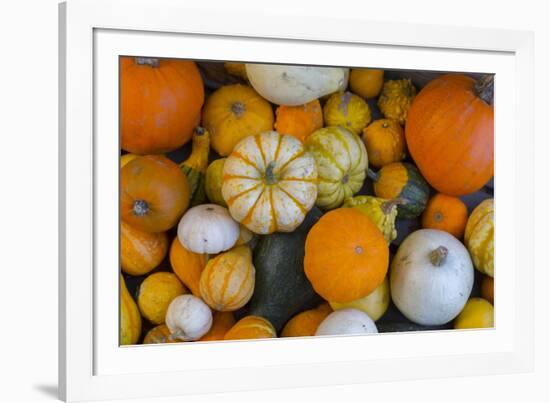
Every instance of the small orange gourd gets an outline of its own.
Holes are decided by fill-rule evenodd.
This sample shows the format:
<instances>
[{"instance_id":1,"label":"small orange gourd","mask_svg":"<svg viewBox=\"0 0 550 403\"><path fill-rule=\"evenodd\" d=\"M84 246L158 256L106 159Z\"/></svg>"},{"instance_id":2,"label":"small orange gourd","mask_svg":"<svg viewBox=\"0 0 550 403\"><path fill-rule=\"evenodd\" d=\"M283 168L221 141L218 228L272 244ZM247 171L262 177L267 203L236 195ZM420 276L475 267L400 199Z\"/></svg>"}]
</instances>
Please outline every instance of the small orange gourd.
<instances>
[{"instance_id":1,"label":"small orange gourd","mask_svg":"<svg viewBox=\"0 0 550 403\"><path fill-rule=\"evenodd\" d=\"M224 339L227 340L250 339L256 339L273 338L277 337L276 332L272 324L265 318L257 316L246 316L240 320L225 334Z\"/></svg>"},{"instance_id":2,"label":"small orange gourd","mask_svg":"<svg viewBox=\"0 0 550 403\"><path fill-rule=\"evenodd\" d=\"M235 320L232 312L215 312L213 316L213 322L212 326L208 332L204 336L199 339L199 341L209 341L224 340L225 335L234 325L236 321Z\"/></svg>"},{"instance_id":3,"label":"small orange gourd","mask_svg":"<svg viewBox=\"0 0 550 403\"><path fill-rule=\"evenodd\" d=\"M291 135L303 142L313 132L323 127L323 112L319 100L316 99L306 104L297 106L289 106L281 105L276 110L275 130L282 134L286 134Z\"/></svg>"},{"instance_id":4,"label":"small orange gourd","mask_svg":"<svg viewBox=\"0 0 550 403\"><path fill-rule=\"evenodd\" d=\"M429 200L422 215L422 227L427 228L436 229L448 232L460 240L462 239L468 218L468 213L466 205L459 198L438 193Z\"/></svg>"},{"instance_id":5,"label":"small orange gourd","mask_svg":"<svg viewBox=\"0 0 550 403\"><path fill-rule=\"evenodd\" d=\"M351 69L349 83L351 90L358 95L366 99L375 98L380 92L383 86L384 70L374 69Z\"/></svg>"},{"instance_id":6,"label":"small orange gourd","mask_svg":"<svg viewBox=\"0 0 550 403\"><path fill-rule=\"evenodd\" d=\"M406 151L405 135L402 127L397 121L389 119L379 119L368 125L363 131L363 140L365 144L370 164L375 167L379 168L391 163L402 161L406 155Z\"/></svg>"},{"instance_id":7,"label":"small orange gourd","mask_svg":"<svg viewBox=\"0 0 550 403\"><path fill-rule=\"evenodd\" d=\"M323 303L316 308L304 311L298 314L288 321L281 333L281 337L291 337L314 336L319 324L333 311L328 303Z\"/></svg>"},{"instance_id":8,"label":"small orange gourd","mask_svg":"<svg viewBox=\"0 0 550 403\"><path fill-rule=\"evenodd\" d=\"M171 245L169 257L172 269L183 284L190 289L193 295L200 297L199 283L201 274L206 265L207 259L207 255L194 253L186 249L179 241L177 237L175 237Z\"/></svg>"},{"instance_id":9,"label":"small orange gourd","mask_svg":"<svg viewBox=\"0 0 550 403\"><path fill-rule=\"evenodd\" d=\"M121 268L125 273L136 276L143 275L151 271L161 263L165 256L168 249L168 238L165 232L152 233L139 230L121 221L120 234L120 256Z\"/></svg>"}]
</instances>

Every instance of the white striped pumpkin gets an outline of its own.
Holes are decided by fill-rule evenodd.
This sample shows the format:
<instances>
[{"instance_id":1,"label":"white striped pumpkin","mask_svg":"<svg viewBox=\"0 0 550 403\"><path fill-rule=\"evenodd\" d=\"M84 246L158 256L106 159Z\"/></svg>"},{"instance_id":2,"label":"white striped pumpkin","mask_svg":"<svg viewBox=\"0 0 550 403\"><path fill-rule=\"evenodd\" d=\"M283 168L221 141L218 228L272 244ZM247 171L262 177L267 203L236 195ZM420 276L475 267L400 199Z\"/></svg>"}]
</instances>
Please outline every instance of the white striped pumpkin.
<instances>
[{"instance_id":1,"label":"white striped pumpkin","mask_svg":"<svg viewBox=\"0 0 550 403\"><path fill-rule=\"evenodd\" d=\"M475 268L481 272L491 277L494 277L494 199L486 199L475 208L468 219L464 236L465 244L472 258Z\"/></svg>"},{"instance_id":2,"label":"white striped pumpkin","mask_svg":"<svg viewBox=\"0 0 550 403\"><path fill-rule=\"evenodd\" d=\"M254 290L255 280L255 268L252 262L252 254L250 249L247 245L242 245L220 254L209 260L201 275L199 286L202 299L213 309L217 311L234 311L244 306L251 298Z\"/></svg>"},{"instance_id":3,"label":"white striped pumpkin","mask_svg":"<svg viewBox=\"0 0 550 403\"><path fill-rule=\"evenodd\" d=\"M368 166L368 158L366 149L361 139L356 135L341 127L334 126L320 129L308 136L305 143L306 150L312 153L317 163L318 171L318 190L317 205L323 209L328 210L341 206L344 200L352 196L360 190L365 179Z\"/></svg>"},{"instance_id":4,"label":"white striped pumpkin","mask_svg":"<svg viewBox=\"0 0 550 403\"><path fill-rule=\"evenodd\" d=\"M301 224L306 214L314 205L317 195L317 168L313 156L305 150L301 142L290 135L283 135L271 130L258 135L246 137L238 143L224 164L222 184L222 195L227 204L232 217L256 234L269 234L275 232L291 232Z\"/></svg>"},{"instance_id":5,"label":"white striped pumpkin","mask_svg":"<svg viewBox=\"0 0 550 403\"><path fill-rule=\"evenodd\" d=\"M273 338L277 337L275 328L273 326L268 320L262 317L250 315L245 317L240 320L225 334L224 339L226 340L249 339Z\"/></svg>"}]
</instances>

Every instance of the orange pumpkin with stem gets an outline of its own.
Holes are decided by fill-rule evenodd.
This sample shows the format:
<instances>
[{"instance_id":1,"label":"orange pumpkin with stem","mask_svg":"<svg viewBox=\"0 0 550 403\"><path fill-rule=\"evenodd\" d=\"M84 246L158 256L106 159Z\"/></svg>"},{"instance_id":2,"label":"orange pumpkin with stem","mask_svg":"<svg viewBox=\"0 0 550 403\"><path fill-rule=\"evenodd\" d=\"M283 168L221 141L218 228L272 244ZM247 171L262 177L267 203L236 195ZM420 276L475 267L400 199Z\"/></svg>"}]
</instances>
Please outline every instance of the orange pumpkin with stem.
<instances>
[{"instance_id":1,"label":"orange pumpkin with stem","mask_svg":"<svg viewBox=\"0 0 550 403\"><path fill-rule=\"evenodd\" d=\"M397 121L389 119L379 119L368 125L363 131L363 140L365 144L370 164L375 167L379 168L391 163L401 161L406 157L405 149L406 151L405 135L401 126Z\"/></svg>"},{"instance_id":2,"label":"orange pumpkin with stem","mask_svg":"<svg viewBox=\"0 0 550 403\"><path fill-rule=\"evenodd\" d=\"M213 322L212 326L208 332L204 336L199 339L199 341L209 341L224 340L225 335L234 325L236 321L235 320L232 312L215 312L213 316Z\"/></svg>"},{"instance_id":3,"label":"orange pumpkin with stem","mask_svg":"<svg viewBox=\"0 0 550 403\"><path fill-rule=\"evenodd\" d=\"M406 127L406 138L409 151L422 174L429 183L440 192L453 196L465 195L476 191L483 187L493 175L494 163L494 112L492 103L493 93L493 76L485 76L478 82L468 76L451 74L439 77L424 87L415 99L409 112Z\"/></svg>"},{"instance_id":4,"label":"orange pumpkin with stem","mask_svg":"<svg viewBox=\"0 0 550 403\"><path fill-rule=\"evenodd\" d=\"M276 332L272 324L265 318L258 316L246 316L240 320L225 334L224 339L227 340L252 339L274 338L277 337Z\"/></svg>"},{"instance_id":5,"label":"orange pumpkin with stem","mask_svg":"<svg viewBox=\"0 0 550 403\"><path fill-rule=\"evenodd\" d=\"M448 232L458 239L462 239L468 218L468 213L466 205L459 198L438 193L429 200L422 216L422 228L436 229Z\"/></svg>"},{"instance_id":6,"label":"orange pumpkin with stem","mask_svg":"<svg viewBox=\"0 0 550 403\"><path fill-rule=\"evenodd\" d=\"M122 57L120 61L120 111L121 145L123 149L135 154L157 154L173 150L181 146L190 140L194 129L199 122L201 109L204 101L204 88L201 76L194 62L189 61L140 57Z\"/></svg>"},{"instance_id":7,"label":"orange pumpkin with stem","mask_svg":"<svg viewBox=\"0 0 550 403\"><path fill-rule=\"evenodd\" d=\"M306 104L297 106L287 106L281 105L276 110L275 130L282 134L289 134L304 142L308 135L323 127L323 112L319 101L316 99Z\"/></svg>"},{"instance_id":8,"label":"orange pumpkin with stem","mask_svg":"<svg viewBox=\"0 0 550 403\"><path fill-rule=\"evenodd\" d=\"M161 232L169 229L176 225L179 219L188 207L190 200L190 187L186 176L174 162L163 156L156 155L138 157L129 162L121 169L120 186L120 212L122 220L134 227L143 231L152 232Z\"/></svg>"},{"instance_id":9,"label":"orange pumpkin with stem","mask_svg":"<svg viewBox=\"0 0 550 403\"><path fill-rule=\"evenodd\" d=\"M200 291L199 286L201 274L205 267L207 262L207 254L197 254L186 249L179 241L177 237L175 237L171 246L169 255L170 263L175 274L186 287L190 289L193 295L200 297Z\"/></svg>"},{"instance_id":10,"label":"orange pumpkin with stem","mask_svg":"<svg viewBox=\"0 0 550 403\"><path fill-rule=\"evenodd\" d=\"M389 260L389 248L384 236L368 216L353 208L340 208L331 211L324 215L312 228L307 236L305 246L304 269L306 275L316 292L328 301L345 303L361 298L369 294L382 283L387 272Z\"/></svg>"}]
</instances>

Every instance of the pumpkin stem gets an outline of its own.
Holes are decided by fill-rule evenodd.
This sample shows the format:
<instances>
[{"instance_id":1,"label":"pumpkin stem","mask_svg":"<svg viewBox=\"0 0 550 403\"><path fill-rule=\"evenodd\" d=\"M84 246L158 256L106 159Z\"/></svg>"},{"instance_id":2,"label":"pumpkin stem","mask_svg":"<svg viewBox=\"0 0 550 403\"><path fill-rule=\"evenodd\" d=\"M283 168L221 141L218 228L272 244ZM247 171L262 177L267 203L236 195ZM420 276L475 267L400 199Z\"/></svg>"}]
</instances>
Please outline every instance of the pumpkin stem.
<instances>
[{"instance_id":1,"label":"pumpkin stem","mask_svg":"<svg viewBox=\"0 0 550 403\"><path fill-rule=\"evenodd\" d=\"M447 248L443 246L439 246L439 247L430 252L429 257L432 264L437 267L441 266L445 261L448 254L448 250Z\"/></svg>"},{"instance_id":2,"label":"pumpkin stem","mask_svg":"<svg viewBox=\"0 0 550 403\"><path fill-rule=\"evenodd\" d=\"M161 61L157 58L140 57L136 57L135 60L136 64L141 65L147 65L154 68L159 67Z\"/></svg>"},{"instance_id":3,"label":"pumpkin stem","mask_svg":"<svg viewBox=\"0 0 550 403\"><path fill-rule=\"evenodd\" d=\"M244 104L240 102L236 102L231 105L231 110L234 115L239 118L243 115L246 110L246 108Z\"/></svg>"},{"instance_id":4,"label":"pumpkin stem","mask_svg":"<svg viewBox=\"0 0 550 403\"><path fill-rule=\"evenodd\" d=\"M482 76L475 85L475 89L478 96L480 98L489 105L493 105L494 89L494 75L490 74Z\"/></svg>"},{"instance_id":5,"label":"pumpkin stem","mask_svg":"<svg viewBox=\"0 0 550 403\"><path fill-rule=\"evenodd\" d=\"M367 171L367 175L372 181L377 182L380 178L380 174L373 171L374 170L368 169Z\"/></svg>"},{"instance_id":6,"label":"pumpkin stem","mask_svg":"<svg viewBox=\"0 0 550 403\"><path fill-rule=\"evenodd\" d=\"M135 200L133 206L133 214L140 217L146 215L149 211L149 207L147 202L143 200Z\"/></svg>"},{"instance_id":7,"label":"pumpkin stem","mask_svg":"<svg viewBox=\"0 0 550 403\"><path fill-rule=\"evenodd\" d=\"M273 171L275 167L275 161L270 161L266 168L265 175L265 183L268 185L272 185L277 183L278 181L276 174Z\"/></svg>"}]
</instances>

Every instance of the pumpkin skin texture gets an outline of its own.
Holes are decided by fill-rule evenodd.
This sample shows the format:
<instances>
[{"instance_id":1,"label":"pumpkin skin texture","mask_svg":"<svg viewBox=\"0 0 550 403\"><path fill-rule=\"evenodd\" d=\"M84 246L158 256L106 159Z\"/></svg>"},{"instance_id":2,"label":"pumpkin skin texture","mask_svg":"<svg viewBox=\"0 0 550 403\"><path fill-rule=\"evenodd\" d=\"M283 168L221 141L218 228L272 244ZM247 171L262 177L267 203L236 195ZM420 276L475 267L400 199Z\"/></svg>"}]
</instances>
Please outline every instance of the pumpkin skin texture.
<instances>
[{"instance_id":1,"label":"pumpkin skin texture","mask_svg":"<svg viewBox=\"0 0 550 403\"><path fill-rule=\"evenodd\" d=\"M371 196L366 196L362 195L347 199L346 199L343 206L356 208L359 211L367 215L382 233L387 242L390 243L397 237L397 231L395 226L395 222L398 213L397 208L397 201L393 200L388 200Z\"/></svg>"},{"instance_id":2,"label":"pumpkin skin texture","mask_svg":"<svg viewBox=\"0 0 550 403\"><path fill-rule=\"evenodd\" d=\"M339 335L350 334L348 335L359 334L379 333L374 322L365 312L351 308L346 308L334 312L328 315L319 326L316 332L316 336Z\"/></svg>"},{"instance_id":3,"label":"pumpkin skin texture","mask_svg":"<svg viewBox=\"0 0 550 403\"><path fill-rule=\"evenodd\" d=\"M374 322L381 318L388 308L390 300L390 292L388 276L386 276L383 282L372 292L368 295L357 300L347 303L329 302L332 309L336 311L341 309L352 308L365 312Z\"/></svg>"},{"instance_id":4,"label":"pumpkin skin texture","mask_svg":"<svg viewBox=\"0 0 550 403\"><path fill-rule=\"evenodd\" d=\"M234 316L232 312L215 312L213 316L213 322L212 326L208 332L204 336L199 339L199 341L212 341L223 340L226 333L234 326L235 322Z\"/></svg>"},{"instance_id":5,"label":"pumpkin skin texture","mask_svg":"<svg viewBox=\"0 0 550 403\"><path fill-rule=\"evenodd\" d=\"M279 106L276 110L275 130L282 134L288 134L298 139L303 143L308 136L315 131L323 127L323 112L319 100L316 99L306 104L295 106Z\"/></svg>"},{"instance_id":6,"label":"pumpkin skin texture","mask_svg":"<svg viewBox=\"0 0 550 403\"><path fill-rule=\"evenodd\" d=\"M468 213L466 205L458 198L438 193L430 199L422 215L422 228L436 229L448 232L458 239L462 239L468 218Z\"/></svg>"},{"instance_id":7,"label":"pumpkin skin texture","mask_svg":"<svg viewBox=\"0 0 550 403\"><path fill-rule=\"evenodd\" d=\"M168 249L168 238L166 232L153 233L142 231L132 227L121 220L120 235L120 257L121 267L124 273L136 276L147 274L161 263L165 256Z\"/></svg>"},{"instance_id":8,"label":"pumpkin skin texture","mask_svg":"<svg viewBox=\"0 0 550 403\"><path fill-rule=\"evenodd\" d=\"M120 345L131 345L137 343L141 334L141 326L142 326L140 313L137 305L127 289L123 276L120 274L120 332L119 339Z\"/></svg>"},{"instance_id":9,"label":"pumpkin skin texture","mask_svg":"<svg viewBox=\"0 0 550 403\"><path fill-rule=\"evenodd\" d=\"M302 143L294 137L271 131L245 138L237 145L225 162L223 174L222 193L232 217L253 232L259 234L269 234L275 232L289 232L298 227L314 204L317 196L317 168L313 156L304 150Z\"/></svg>"},{"instance_id":10,"label":"pumpkin skin texture","mask_svg":"<svg viewBox=\"0 0 550 403\"><path fill-rule=\"evenodd\" d=\"M262 98L249 86L237 84L222 87L217 90L208 98L203 111L203 126L210 132L212 148L222 157L228 156L239 141L245 137L258 134L273 129L273 112L270 104Z\"/></svg>"},{"instance_id":11,"label":"pumpkin skin texture","mask_svg":"<svg viewBox=\"0 0 550 403\"><path fill-rule=\"evenodd\" d=\"M363 140L365 144L370 164L375 167L379 168L391 163L402 161L406 155L406 147L404 131L399 123L390 119L380 119L373 122L363 130Z\"/></svg>"},{"instance_id":12,"label":"pumpkin skin texture","mask_svg":"<svg viewBox=\"0 0 550 403\"><path fill-rule=\"evenodd\" d=\"M282 330L281 337L293 337L314 336L317 329L320 324L332 311L331 307L326 302L316 308L304 311L290 319Z\"/></svg>"},{"instance_id":13,"label":"pumpkin skin texture","mask_svg":"<svg viewBox=\"0 0 550 403\"><path fill-rule=\"evenodd\" d=\"M250 299L254 291L255 277L255 268L252 262L252 254L249 246L240 246L218 255L214 258L209 260L206 267L201 275L200 286L200 291L202 299L213 309L217 311L234 311L244 306Z\"/></svg>"},{"instance_id":14,"label":"pumpkin skin texture","mask_svg":"<svg viewBox=\"0 0 550 403\"><path fill-rule=\"evenodd\" d=\"M421 325L434 326L447 323L456 317L464 307L472 290L474 279L473 266L469 255L463 244L453 236L443 231L430 229L423 229L414 232L407 237L400 246L393 260L390 275L390 287L392 300L400 311L411 321Z\"/></svg>"},{"instance_id":15,"label":"pumpkin skin texture","mask_svg":"<svg viewBox=\"0 0 550 403\"><path fill-rule=\"evenodd\" d=\"M455 320L454 328L457 329L494 328L494 309L492 304L483 298L470 298L462 311Z\"/></svg>"},{"instance_id":16,"label":"pumpkin skin texture","mask_svg":"<svg viewBox=\"0 0 550 403\"><path fill-rule=\"evenodd\" d=\"M162 232L172 228L187 209L190 201L190 188L187 178L175 163L163 156L143 156L134 159L126 164L121 170L120 185L120 212L122 220L128 224L140 230L150 232Z\"/></svg>"},{"instance_id":17,"label":"pumpkin skin texture","mask_svg":"<svg viewBox=\"0 0 550 403\"><path fill-rule=\"evenodd\" d=\"M227 207L227 205L223 197L221 189L222 187L223 174L223 170L226 158L222 158L214 161L208 166L206 173L206 180L205 187L206 195L209 201L220 206Z\"/></svg>"},{"instance_id":18,"label":"pumpkin skin texture","mask_svg":"<svg viewBox=\"0 0 550 403\"><path fill-rule=\"evenodd\" d=\"M453 196L459 196L475 192L484 186L493 175L494 163L494 108L476 95L476 84L474 80L464 75L445 75L434 80L424 87L412 105L406 127L406 139L410 153L426 180L441 193Z\"/></svg>"},{"instance_id":19,"label":"pumpkin skin texture","mask_svg":"<svg viewBox=\"0 0 550 403\"><path fill-rule=\"evenodd\" d=\"M367 173L374 183L374 191L376 196L381 198L399 201L397 208L399 218L412 218L417 217L424 211L429 195L429 186L420 174L416 167L408 163L402 163L398 162L385 165L377 174L370 170Z\"/></svg>"},{"instance_id":20,"label":"pumpkin skin texture","mask_svg":"<svg viewBox=\"0 0 550 403\"><path fill-rule=\"evenodd\" d=\"M176 343L180 341L175 339L171 335L170 331L165 324L161 324L151 329L144 337L143 344L155 344L172 343Z\"/></svg>"},{"instance_id":21,"label":"pumpkin skin texture","mask_svg":"<svg viewBox=\"0 0 550 403\"><path fill-rule=\"evenodd\" d=\"M324 119L327 126L340 126L345 128L358 136L362 131L371 121L371 113L368 104L360 97L350 92L332 94L325 104L323 111Z\"/></svg>"},{"instance_id":22,"label":"pumpkin skin texture","mask_svg":"<svg viewBox=\"0 0 550 403\"><path fill-rule=\"evenodd\" d=\"M273 338L277 337L275 329L269 321L264 318L256 316L246 316L240 320L225 334L224 339L227 340L252 339L256 339Z\"/></svg>"},{"instance_id":23,"label":"pumpkin skin texture","mask_svg":"<svg viewBox=\"0 0 550 403\"><path fill-rule=\"evenodd\" d=\"M387 272L389 259L389 250L388 245L381 232L366 215L352 208L341 208L326 213L312 228L306 237L304 264L305 273L316 292L326 300L331 301L345 303L367 296L382 283Z\"/></svg>"},{"instance_id":24,"label":"pumpkin skin texture","mask_svg":"<svg viewBox=\"0 0 550 403\"><path fill-rule=\"evenodd\" d=\"M385 82L380 96L378 100L378 105L385 118L395 120L402 125L406 122L411 105L416 95L416 89L410 79L403 79L399 80L390 80Z\"/></svg>"},{"instance_id":25,"label":"pumpkin skin texture","mask_svg":"<svg viewBox=\"0 0 550 403\"><path fill-rule=\"evenodd\" d=\"M351 197L360 190L363 184L368 166L368 160L366 148L360 138L342 127L326 127L315 132L306 139L306 148L314 157L318 167L318 195L316 203L321 209L328 210L341 206L345 199Z\"/></svg>"},{"instance_id":26,"label":"pumpkin skin texture","mask_svg":"<svg viewBox=\"0 0 550 403\"><path fill-rule=\"evenodd\" d=\"M120 168L121 168L129 162L139 156L137 154L127 153L129 154L125 154L120 157Z\"/></svg>"},{"instance_id":27,"label":"pumpkin skin texture","mask_svg":"<svg viewBox=\"0 0 550 403\"><path fill-rule=\"evenodd\" d=\"M191 196L190 205L193 206L203 203L205 199L205 176L208 164L208 160L210 147L210 134L203 127L197 127L194 132L192 139L192 152L188 159L181 163L180 167L182 171L187 177L191 190Z\"/></svg>"},{"instance_id":28,"label":"pumpkin skin texture","mask_svg":"<svg viewBox=\"0 0 550 403\"><path fill-rule=\"evenodd\" d=\"M181 283L175 274L167 272L158 272L150 275L141 283L138 296L138 305L143 316L152 323L158 325L164 323L167 310L169 305L174 298L187 292L185 288Z\"/></svg>"},{"instance_id":29,"label":"pumpkin skin texture","mask_svg":"<svg viewBox=\"0 0 550 403\"><path fill-rule=\"evenodd\" d=\"M166 316L166 324L170 331L173 338L183 341L191 341L198 340L208 332L212 325L212 313L210 309L201 299L189 294L184 294L173 299L168 308Z\"/></svg>"},{"instance_id":30,"label":"pumpkin skin texture","mask_svg":"<svg viewBox=\"0 0 550 403\"><path fill-rule=\"evenodd\" d=\"M326 95L346 88L350 69L344 68L302 66L255 64L246 64L247 76L252 86L262 97L275 104L293 106L302 105Z\"/></svg>"},{"instance_id":31,"label":"pumpkin skin texture","mask_svg":"<svg viewBox=\"0 0 550 403\"><path fill-rule=\"evenodd\" d=\"M366 99L374 98L378 96L383 86L384 71L377 69L351 69L349 83L352 92Z\"/></svg>"},{"instance_id":32,"label":"pumpkin skin texture","mask_svg":"<svg viewBox=\"0 0 550 403\"><path fill-rule=\"evenodd\" d=\"M191 291L193 295L200 297L199 283L201 274L206 265L207 259L207 254L197 254L186 249L179 241L177 237L175 237L171 245L169 256L170 262L172 269L180 281Z\"/></svg>"},{"instance_id":33,"label":"pumpkin skin texture","mask_svg":"<svg viewBox=\"0 0 550 403\"><path fill-rule=\"evenodd\" d=\"M464 242L469 251L476 269L490 277L494 277L494 199L486 199L477 206L471 213L467 223L464 235Z\"/></svg>"},{"instance_id":34,"label":"pumpkin skin texture","mask_svg":"<svg viewBox=\"0 0 550 403\"><path fill-rule=\"evenodd\" d=\"M240 232L239 224L233 220L226 208L213 204L203 204L192 208L183 216L178 225L178 238L182 245L190 251L201 254L215 254L232 248L238 240Z\"/></svg>"},{"instance_id":35,"label":"pumpkin skin texture","mask_svg":"<svg viewBox=\"0 0 550 403\"><path fill-rule=\"evenodd\" d=\"M204 100L204 88L200 74L194 62L178 60L125 57L120 59L121 146L124 150L137 154L157 154L173 150L188 142L191 138L193 131L200 119L200 113Z\"/></svg>"},{"instance_id":36,"label":"pumpkin skin texture","mask_svg":"<svg viewBox=\"0 0 550 403\"><path fill-rule=\"evenodd\" d=\"M494 304L494 281L493 277L485 276L484 275L481 284L481 296L492 304Z\"/></svg>"}]
</instances>

